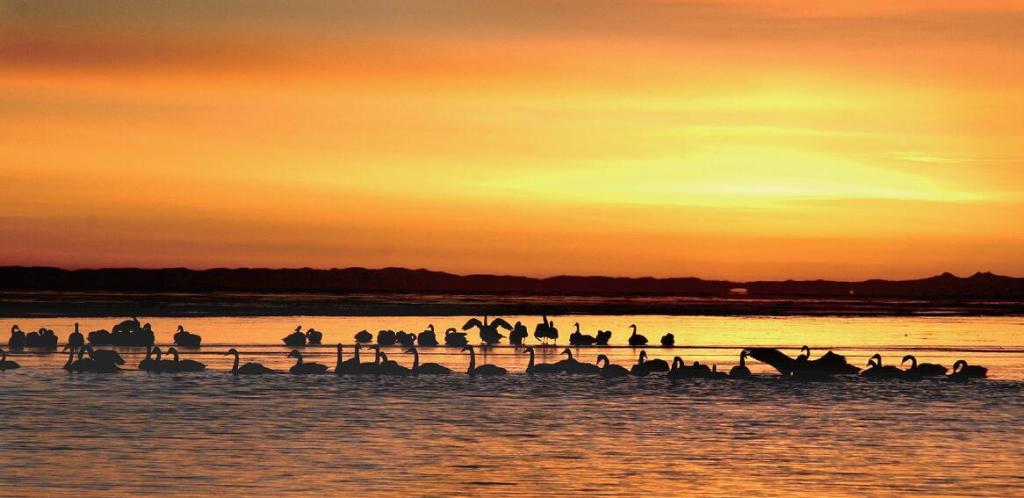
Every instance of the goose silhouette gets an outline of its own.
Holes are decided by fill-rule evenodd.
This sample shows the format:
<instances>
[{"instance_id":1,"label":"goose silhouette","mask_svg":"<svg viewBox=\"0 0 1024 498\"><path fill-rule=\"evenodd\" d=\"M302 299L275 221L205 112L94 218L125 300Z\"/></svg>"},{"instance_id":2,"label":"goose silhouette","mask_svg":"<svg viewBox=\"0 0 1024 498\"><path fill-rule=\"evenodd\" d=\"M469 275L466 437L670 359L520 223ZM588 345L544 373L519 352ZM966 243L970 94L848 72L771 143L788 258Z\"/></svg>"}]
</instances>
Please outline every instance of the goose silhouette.
<instances>
[{"instance_id":1,"label":"goose silhouette","mask_svg":"<svg viewBox=\"0 0 1024 498\"><path fill-rule=\"evenodd\" d=\"M7 360L8 352L0 348L0 371L11 370L20 368L20 365L16 362L12 360Z\"/></svg>"},{"instance_id":2,"label":"goose silhouette","mask_svg":"<svg viewBox=\"0 0 1024 498\"><path fill-rule=\"evenodd\" d=\"M609 359L606 355L602 354L597 356L597 364L600 366L603 361L604 365L600 367L600 375L606 378L613 378L629 376L630 372L623 366L610 363Z\"/></svg>"},{"instance_id":3,"label":"goose silhouette","mask_svg":"<svg viewBox=\"0 0 1024 498\"><path fill-rule=\"evenodd\" d=\"M732 378L742 379L751 378L751 373L749 369L745 364L745 361L749 354L748 350L741 350L739 364L731 369L728 375Z\"/></svg>"},{"instance_id":4,"label":"goose silhouette","mask_svg":"<svg viewBox=\"0 0 1024 498\"><path fill-rule=\"evenodd\" d=\"M172 347L167 350L168 354L173 356L172 364L169 371L177 373L186 372L197 372L204 371L206 367L204 363L189 359L181 360L178 350Z\"/></svg>"},{"instance_id":5,"label":"goose silhouette","mask_svg":"<svg viewBox=\"0 0 1024 498\"><path fill-rule=\"evenodd\" d=\"M485 315L482 322L476 318L471 318L463 325L462 330L468 330L474 328L478 328L480 337L483 342L488 345L498 344L504 336L497 330L500 328L507 330L512 330L512 326L508 322L501 318L494 318L494 320L489 322L487 314Z\"/></svg>"},{"instance_id":6,"label":"goose silhouette","mask_svg":"<svg viewBox=\"0 0 1024 498\"><path fill-rule=\"evenodd\" d=\"M531 375L536 374L552 374L562 372L564 372L564 368L557 364L544 363L538 364L535 363L535 350L531 347L525 347L523 351L529 354L529 361L526 369L526 373Z\"/></svg>"},{"instance_id":7,"label":"goose silhouette","mask_svg":"<svg viewBox=\"0 0 1024 498\"><path fill-rule=\"evenodd\" d=\"M470 355L470 360L467 372L470 376L500 376L505 375L508 373L506 369L492 364L485 364L478 367L476 363L474 350L472 346L465 346L461 351L468 351Z\"/></svg>"},{"instance_id":8,"label":"goose silhouette","mask_svg":"<svg viewBox=\"0 0 1024 498\"><path fill-rule=\"evenodd\" d=\"M198 335L193 334L185 330L183 325L178 324L177 331L173 336L173 340L176 345L183 347L197 348L201 346L202 337Z\"/></svg>"},{"instance_id":9,"label":"goose silhouette","mask_svg":"<svg viewBox=\"0 0 1024 498\"><path fill-rule=\"evenodd\" d=\"M404 352L413 354L413 366L411 372L414 375L446 375L452 373L451 369L442 365L435 363L426 363L421 365L419 361L419 354L416 347L412 347Z\"/></svg>"},{"instance_id":10,"label":"goose silhouette","mask_svg":"<svg viewBox=\"0 0 1024 498\"><path fill-rule=\"evenodd\" d=\"M418 334L417 339L418 344L423 347L429 347L438 346L439 344L435 334L434 324L429 324L426 330Z\"/></svg>"},{"instance_id":11,"label":"goose silhouette","mask_svg":"<svg viewBox=\"0 0 1024 498\"><path fill-rule=\"evenodd\" d=\"M637 333L637 327L635 324L631 324L630 327L632 329L632 333L628 340L630 346L636 347L645 345L648 343L648 339L644 336Z\"/></svg>"},{"instance_id":12,"label":"goose silhouette","mask_svg":"<svg viewBox=\"0 0 1024 498\"><path fill-rule=\"evenodd\" d=\"M912 372L924 377L933 376L941 376L946 374L947 368L938 364L924 363L918 364L916 357L913 355L906 355L902 358L901 365L909 361L911 362L911 367L906 372Z\"/></svg>"},{"instance_id":13,"label":"goose silhouette","mask_svg":"<svg viewBox=\"0 0 1024 498\"><path fill-rule=\"evenodd\" d=\"M302 354L297 350L292 350L288 355L289 358L296 358L296 364L289 369L289 373L296 375L314 375L325 374L328 370L326 366L318 363L304 363Z\"/></svg>"},{"instance_id":14,"label":"goose silhouette","mask_svg":"<svg viewBox=\"0 0 1024 498\"><path fill-rule=\"evenodd\" d=\"M355 334L354 338L357 343L364 344L370 344L373 340L373 335L369 331L365 330L361 330Z\"/></svg>"},{"instance_id":15,"label":"goose silhouette","mask_svg":"<svg viewBox=\"0 0 1024 498\"><path fill-rule=\"evenodd\" d=\"M232 375L255 375L276 374L277 372L257 362L248 362L240 367L240 357L239 353L236 349L232 348L225 353L225 355L234 355L233 366L231 371Z\"/></svg>"},{"instance_id":16,"label":"goose silhouette","mask_svg":"<svg viewBox=\"0 0 1024 498\"><path fill-rule=\"evenodd\" d=\"M578 322L574 323L575 331L570 336L570 345L579 346L588 346L592 345L597 341L596 337L581 333L580 326Z\"/></svg>"}]
</instances>

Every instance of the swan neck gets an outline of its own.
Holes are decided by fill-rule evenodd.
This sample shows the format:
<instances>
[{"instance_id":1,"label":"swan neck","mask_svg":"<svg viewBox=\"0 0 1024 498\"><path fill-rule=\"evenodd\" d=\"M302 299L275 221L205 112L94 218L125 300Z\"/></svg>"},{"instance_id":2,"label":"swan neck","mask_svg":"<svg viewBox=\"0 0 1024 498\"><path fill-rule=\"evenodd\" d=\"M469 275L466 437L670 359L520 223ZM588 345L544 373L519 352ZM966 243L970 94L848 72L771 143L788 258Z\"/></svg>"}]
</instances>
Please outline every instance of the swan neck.
<instances>
[{"instance_id":1,"label":"swan neck","mask_svg":"<svg viewBox=\"0 0 1024 498\"><path fill-rule=\"evenodd\" d=\"M232 372L233 374L237 374L238 372L240 360L238 352L234 353L234 358Z\"/></svg>"}]
</instances>

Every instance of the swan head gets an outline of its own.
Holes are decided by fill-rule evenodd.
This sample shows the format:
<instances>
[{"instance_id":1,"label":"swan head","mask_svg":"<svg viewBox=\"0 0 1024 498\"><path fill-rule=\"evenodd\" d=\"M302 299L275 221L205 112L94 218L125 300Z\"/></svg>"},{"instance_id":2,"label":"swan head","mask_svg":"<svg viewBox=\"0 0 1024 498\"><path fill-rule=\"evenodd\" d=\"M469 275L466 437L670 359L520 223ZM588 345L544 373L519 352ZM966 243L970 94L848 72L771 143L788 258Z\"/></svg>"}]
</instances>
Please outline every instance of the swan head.
<instances>
[{"instance_id":1,"label":"swan head","mask_svg":"<svg viewBox=\"0 0 1024 498\"><path fill-rule=\"evenodd\" d=\"M336 346L338 352L340 352L343 350L343 346L342 343L338 343Z\"/></svg>"},{"instance_id":2,"label":"swan head","mask_svg":"<svg viewBox=\"0 0 1024 498\"><path fill-rule=\"evenodd\" d=\"M875 360L878 367L882 365L882 358L880 354L876 353L871 358L871 360Z\"/></svg>"},{"instance_id":3,"label":"swan head","mask_svg":"<svg viewBox=\"0 0 1024 498\"><path fill-rule=\"evenodd\" d=\"M648 356L645 350L642 350L639 355L639 359L642 361L647 359Z\"/></svg>"},{"instance_id":4,"label":"swan head","mask_svg":"<svg viewBox=\"0 0 1024 498\"><path fill-rule=\"evenodd\" d=\"M952 370L953 374L955 374L964 369L968 366L968 363L964 360L960 359L962 360L957 360L954 364Z\"/></svg>"},{"instance_id":5,"label":"swan head","mask_svg":"<svg viewBox=\"0 0 1024 498\"><path fill-rule=\"evenodd\" d=\"M231 348L224 354L227 355L235 355L237 356L239 354L237 350L235 348Z\"/></svg>"},{"instance_id":6,"label":"swan head","mask_svg":"<svg viewBox=\"0 0 1024 498\"><path fill-rule=\"evenodd\" d=\"M410 354L416 354L417 352L415 346L404 351L405 353Z\"/></svg>"},{"instance_id":7,"label":"swan head","mask_svg":"<svg viewBox=\"0 0 1024 498\"><path fill-rule=\"evenodd\" d=\"M744 359L748 357L749 357L750 353L748 350L745 349L741 351L740 356L740 357Z\"/></svg>"},{"instance_id":8,"label":"swan head","mask_svg":"<svg viewBox=\"0 0 1024 498\"><path fill-rule=\"evenodd\" d=\"M569 356L569 358L572 358L572 352L569 348L565 348L560 354L564 354Z\"/></svg>"},{"instance_id":9,"label":"swan head","mask_svg":"<svg viewBox=\"0 0 1024 498\"><path fill-rule=\"evenodd\" d=\"M289 358L294 358L301 359L302 357L301 353L297 350L293 350L286 356Z\"/></svg>"},{"instance_id":10,"label":"swan head","mask_svg":"<svg viewBox=\"0 0 1024 498\"><path fill-rule=\"evenodd\" d=\"M908 361L912 361L912 367L916 366L917 362L916 358L912 355L905 355L902 359L900 365L902 365Z\"/></svg>"},{"instance_id":11,"label":"swan head","mask_svg":"<svg viewBox=\"0 0 1024 498\"><path fill-rule=\"evenodd\" d=\"M184 330L183 325L179 324L177 327L177 331L179 332L183 332Z\"/></svg>"}]
</instances>

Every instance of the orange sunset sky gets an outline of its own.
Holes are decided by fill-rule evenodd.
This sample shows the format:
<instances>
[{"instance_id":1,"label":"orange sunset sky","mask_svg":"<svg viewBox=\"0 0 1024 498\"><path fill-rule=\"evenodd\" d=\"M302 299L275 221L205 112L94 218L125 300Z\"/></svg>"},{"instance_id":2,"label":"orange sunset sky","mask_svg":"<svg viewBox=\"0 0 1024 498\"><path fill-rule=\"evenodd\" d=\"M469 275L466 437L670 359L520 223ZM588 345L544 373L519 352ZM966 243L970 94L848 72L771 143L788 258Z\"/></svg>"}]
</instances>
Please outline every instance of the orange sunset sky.
<instances>
[{"instance_id":1,"label":"orange sunset sky","mask_svg":"<svg viewBox=\"0 0 1024 498\"><path fill-rule=\"evenodd\" d=\"M0 264L82 267L117 266L424 267L461 273L656 275L743 279L917 277L948 271L966 275L981 270L1024 276L1024 1L950 1L646 0L222 1L0 1Z\"/></svg>"}]
</instances>

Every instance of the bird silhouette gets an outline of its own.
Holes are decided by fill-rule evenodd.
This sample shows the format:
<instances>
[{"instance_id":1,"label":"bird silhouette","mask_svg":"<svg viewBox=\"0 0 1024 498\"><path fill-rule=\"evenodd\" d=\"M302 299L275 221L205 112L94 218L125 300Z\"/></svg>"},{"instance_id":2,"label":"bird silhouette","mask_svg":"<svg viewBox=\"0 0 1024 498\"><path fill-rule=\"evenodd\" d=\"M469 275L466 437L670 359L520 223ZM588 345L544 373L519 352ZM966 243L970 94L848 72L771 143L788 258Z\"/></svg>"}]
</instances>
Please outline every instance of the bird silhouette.
<instances>
[{"instance_id":1,"label":"bird silhouette","mask_svg":"<svg viewBox=\"0 0 1024 498\"><path fill-rule=\"evenodd\" d=\"M612 364L607 356L603 354L597 356L597 364L600 366L603 361L604 365L600 367L600 374L602 377L609 378L624 377L629 375L631 373L626 368L620 365Z\"/></svg>"},{"instance_id":2,"label":"bird silhouette","mask_svg":"<svg viewBox=\"0 0 1024 498\"><path fill-rule=\"evenodd\" d=\"M918 364L916 357L913 355L905 355L901 361L901 365L908 361L911 361L911 366L908 372L913 372L923 377L934 376L941 376L946 374L947 368L938 364L924 363Z\"/></svg>"},{"instance_id":3,"label":"bird silhouette","mask_svg":"<svg viewBox=\"0 0 1024 498\"><path fill-rule=\"evenodd\" d=\"M860 373L865 377L879 379L891 379L900 378L903 374L902 370L894 366L883 366L881 355L876 353L869 360L867 364L869 368Z\"/></svg>"},{"instance_id":4,"label":"bird silhouette","mask_svg":"<svg viewBox=\"0 0 1024 498\"><path fill-rule=\"evenodd\" d=\"M360 362L358 356L356 355L349 359L343 361L343 345L339 342L336 347L337 357L336 365L334 374L338 375L357 374L358 372ZM355 348L358 350L358 343Z\"/></svg>"},{"instance_id":5,"label":"bird silhouette","mask_svg":"<svg viewBox=\"0 0 1024 498\"><path fill-rule=\"evenodd\" d=\"M419 354L417 348L412 347L404 352L413 354L413 366L411 371L413 375L446 375L452 373L451 369L442 365L435 363L426 363L421 365L419 361Z\"/></svg>"},{"instance_id":6,"label":"bird silhouette","mask_svg":"<svg viewBox=\"0 0 1024 498\"><path fill-rule=\"evenodd\" d=\"M313 328L309 328L306 333L307 345L321 345L322 341L323 333Z\"/></svg>"},{"instance_id":7,"label":"bird silhouette","mask_svg":"<svg viewBox=\"0 0 1024 498\"><path fill-rule=\"evenodd\" d=\"M525 347L523 351L529 354L529 361L526 370L526 374L551 374L565 372L561 365L547 363L535 364L535 350L531 347Z\"/></svg>"},{"instance_id":8,"label":"bird silhouette","mask_svg":"<svg viewBox=\"0 0 1024 498\"><path fill-rule=\"evenodd\" d=\"M172 364L169 371L177 373L186 372L197 372L204 371L206 367L204 363L189 359L181 360L177 348L172 347L167 350L167 353L173 356Z\"/></svg>"},{"instance_id":9,"label":"bird silhouette","mask_svg":"<svg viewBox=\"0 0 1024 498\"><path fill-rule=\"evenodd\" d=\"M462 330L468 330L474 328L478 328L480 337L483 342L488 345L498 344L505 336L498 331L499 327L508 330L512 330L512 326L508 322L501 318L494 318L494 320L489 322L488 317L485 315L482 322L476 318L471 318L463 325Z\"/></svg>"},{"instance_id":10,"label":"bird silhouette","mask_svg":"<svg viewBox=\"0 0 1024 498\"><path fill-rule=\"evenodd\" d=\"M597 341L596 337L581 333L580 326L578 322L574 323L575 331L570 336L570 345L579 346L588 346L592 345Z\"/></svg>"},{"instance_id":11,"label":"bird silhouette","mask_svg":"<svg viewBox=\"0 0 1024 498\"><path fill-rule=\"evenodd\" d=\"M986 367L970 365L964 360L960 359L955 362L953 366L952 373L947 377L951 380L961 381L973 378L986 378L988 369Z\"/></svg>"},{"instance_id":12,"label":"bird silhouette","mask_svg":"<svg viewBox=\"0 0 1024 498\"><path fill-rule=\"evenodd\" d=\"M609 330L598 330L596 334L595 345L604 346L608 345L612 335L612 332Z\"/></svg>"},{"instance_id":13,"label":"bird silhouette","mask_svg":"<svg viewBox=\"0 0 1024 498\"><path fill-rule=\"evenodd\" d=\"M642 350L639 355L637 364L633 365L630 371L631 374L637 376L645 376L653 372L665 372L669 371L669 365L665 360L659 359L648 360L648 356L646 351Z\"/></svg>"},{"instance_id":14,"label":"bird silhouette","mask_svg":"<svg viewBox=\"0 0 1024 498\"><path fill-rule=\"evenodd\" d=\"M146 351L146 355L144 359L140 361L138 365L138 369L143 371L152 372L160 372L160 361L153 358L153 353L154 347L147 346Z\"/></svg>"},{"instance_id":15,"label":"bird silhouette","mask_svg":"<svg viewBox=\"0 0 1024 498\"><path fill-rule=\"evenodd\" d=\"M466 345L462 351L468 351L470 354L470 360L467 373L472 376L499 376L507 374L507 369L490 364L485 364L478 367L476 366L475 353L473 347Z\"/></svg>"},{"instance_id":16,"label":"bird silhouette","mask_svg":"<svg viewBox=\"0 0 1024 498\"><path fill-rule=\"evenodd\" d=\"M173 340L176 345L183 347L197 348L201 346L202 337L198 335L190 333L184 329L183 325L178 324L177 331L173 336Z\"/></svg>"},{"instance_id":17,"label":"bird silhouette","mask_svg":"<svg viewBox=\"0 0 1024 498\"><path fill-rule=\"evenodd\" d=\"M298 325L294 331L294 332L283 338L282 340L286 346L293 347L304 347L307 342L307 336L302 331L302 326Z\"/></svg>"},{"instance_id":18,"label":"bird silhouette","mask_svg":"<svg viewBox=\"0 0 1024 498\"><path fill-rule=\"evenodd\" d=\"M399 331L396 335L396 342L406 348L413 347L415 343L417 335L412 333L407 333L404 331Z\"/></svg>"},{"instance_id":19,"label":"bird silhouette","mask_svg":"<svg viewBox=\"0 0 1024 498\"><path fill-rule=\"evenodd\" d=\"M528 331L525 325L524 325L518 320L513 327L509 335L509 343L518 346L523 345L524 340L528 337Z\"/></svg>"},{"instance_id":20,"label":"bird silhouette","mask_svg":"<svg viewBox=\"0 0 1024 498\"><path fill-rule=\"evenodd\" d=\"M447 328L445 335L445 342L446 346L463 347L469 344L466 333L459 332L454 328Z\"/></svg>"},{"instance_id":21,"label":"bird silhouette","mask_svg":"<svg viewBox=\"0 0 1024 498\"><path fill-rule=\"evenodd\" d=\"M648 339L644 336L637 333L637 327L634 323L629 326L632 330L632 334L628 340L630 346L636 347L645 345L648 343Z\"/></svg>"},{"instance_id":22,"label":"bird silhouette","mask_svg":"<svg viewBox=\"0 0 1024 498\"><path fill-rule=\"evenodd\" d=\"M225 353L225 355L234 355L233 366L231 371L232 375L255 375L276 374L277 372L257 362L248 362L240 367L240 357L239 353L236 349L232 348Z\"/></svg>"},{"instance_id":23,"label":"bird silhouette","mask_svg":"<svg viewBox=\"0 0 1024 498\"><path fill-rule=\"evenodd\" d=\"M373 340L373 335L369 331L365 330L361 330L355 334L354 338L357 343L364 344L370 344Z\"/></svg>"},{"instance_id":24,"label":"bird silhouette","mask_svg":"<svg viewBox=\"0 0 1024 498\"><path fill-rule=\"evenodd\" d=\"M12 326L11 333L8 343L8 348L13 352L21 352L25 347L26 334L21 330L19 326L16 324Z\"/></svg>"},{"instance_id":25,"label":"bird silhouette","mask_svg":"<svg viewBox=\"0 0 1024 498\"><path fill-rule=\"evenodd\" d=\"M84 346L85 342L83 334L79 330L79 323L76 322L74 325L74 331L69 335L68 340L68 346L74 348L79 348Z\"/></svg>"},{"instance_id":26,"label":"bird silhouette","mask_svg":"<svg viewBox=\"0 0 1024 498\"><path fill-rule=\"evenodd\" d=\"M400 376L405 376L411 373L410 369L399 364L395 360L390 360L384 352L380 352L379 375Z\"/></svg>"},{"instance_id":27,"label":"bird silhouette","mask_svg":"<svg viewBox=\"0 0 1024 498\"><path fill-rule=\"evenodd\" d=\"M431 347L439 345L438 341L436 337L434 326L433 324L428 324L427 329L419 333L417 337L417 341L420 346L427 347Z\"/></svg>"},{"instance_id":28,"label":"bird silhouette","mask_svg":"<svg viewBox=\"0 0 1024 498\"><path fill-rule=\"evenodd\" d=\"M534 333L534 337L539 341L543 341L546 344L548 340L552 340L556 345L559 334L558 330L555 326L553 321L549 321L546 315L542 315L542 323L536 325Z\"/></svg>"},{"instance_id":29,"label":"bird silhouette","mask_svg":"<svg viewBox=\"0 0 1024 498\"><path fill-rule=\"evenodd\" d=\"M378 346L391 346L395 344L397 339L396 333L391 330L380 330L377 335L376 342Z\"/></svg>"},{"instance_id":30,"label":"bird silhouette","mask_svg":"<svg viewBox=\"0 0 1024 498\"><path fill-rule=\"evenodd\" d=\"M328 370L326 366L318 363L304 363L302 354L297 350L292 350L288 355L289 358L296 358L296 364L289 369L289 373L297 375L314 375L325 374Z\"/></svg>"},{"instance_id":31,"label":"bird silhouette","mask_svg":"<svg viewBox=\"0 0 1024 498\"><path fill-rule=\"evenodd\" d=\"M11 370L20 368L20 365L16 362L12 360L7 360L8 352L0 348L0 371Z\"/></svg>"},{"instance_id":32,"label":"bird silhouette","mask_svg":"<svg viewBox=\"0 0 1024 498\"><path fill-rule=\"evenodd\" d=\"M731 369L729 373L729 377L734 378L743 379L752 377L749 368L745 365L745 361L749 353L747 350L741 350L739 364Z\"/></svg>"},{"instance_id":33,"label":"bird silhouette","mask_svg":"<svg viewBox=\"0 0 1024 498\"><path fill-rule=\"evenodd\" d=\"M554 364L560 366L564 372L570 374L586 375L599 374L600 368L596 365L578 361L574 358L571 349L567 348L562 351L562 354L568 355L566 359Z\"/></svg>"},{"instance_id":34,"label":"bird silhouette","mask_svg":"<svg viewBox=\"0 0 1024 498\"><path fill-rule=\"evenodd\" d=\"M675 341L674 334L670 333L666 333L660 340L662 347L674 347Z\"/></svg>"}]
</instances>

